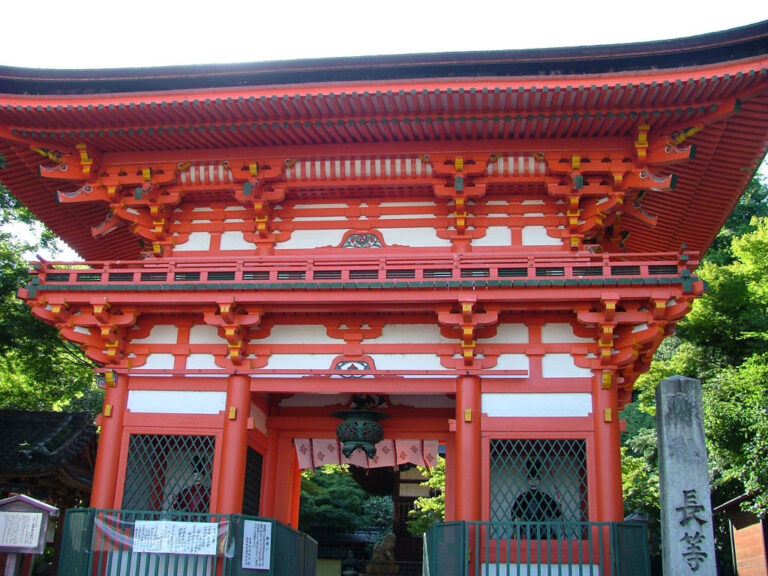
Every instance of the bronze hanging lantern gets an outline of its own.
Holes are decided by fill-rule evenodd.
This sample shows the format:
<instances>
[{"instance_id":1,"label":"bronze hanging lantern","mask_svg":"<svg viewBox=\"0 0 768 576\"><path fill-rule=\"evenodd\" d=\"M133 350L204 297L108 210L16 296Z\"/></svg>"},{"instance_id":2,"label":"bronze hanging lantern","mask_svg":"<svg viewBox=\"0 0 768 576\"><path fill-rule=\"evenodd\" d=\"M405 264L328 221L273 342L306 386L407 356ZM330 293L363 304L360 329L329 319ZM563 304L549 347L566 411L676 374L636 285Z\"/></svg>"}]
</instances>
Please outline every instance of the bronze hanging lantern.
<instances>
[{"instance_id":1,"label":"bronze hanging lantern","mask_svg":"<svg viewBox=\"0 0 768 576\"><path fill-rule=\"evenodd\" d=\"M343 419L337 428L337 438L342 446L341 450L345 457L349 458L356 449L362 449L370 459L376 455L376 444L382 440L384 436L382 427L377 421L389 418L388 414L367 409L373 405L379 405L382 401L376 397L366 396L355 396L353 400L354 407L347 410L334 412L332 416Z\"/></svg>"}]
</instances>

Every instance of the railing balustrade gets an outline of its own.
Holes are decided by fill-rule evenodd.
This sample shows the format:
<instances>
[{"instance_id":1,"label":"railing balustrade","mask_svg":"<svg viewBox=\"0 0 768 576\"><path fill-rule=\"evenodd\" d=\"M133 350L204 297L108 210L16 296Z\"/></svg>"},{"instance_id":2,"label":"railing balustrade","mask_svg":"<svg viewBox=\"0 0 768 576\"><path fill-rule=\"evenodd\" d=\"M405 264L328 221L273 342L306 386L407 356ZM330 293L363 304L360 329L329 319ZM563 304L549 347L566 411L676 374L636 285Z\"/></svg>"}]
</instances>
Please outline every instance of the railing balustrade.
<instances>
[{"instance_id":1,"label":"railing balustrade","mask_svg":"<svg viewBox=\"0 0 768 576\"><path fill-rule=\"evenodd\" d=\"M422 574L433 576L650 576L650 559L648 553L647 527L643 524L610 522L451 522L434 525L425 536L425 565Z\"/></svg>"},{"instance_id":2,"label":"railing balustrade","mask_svg":"<svg viewBox=\"0 0 768 576\"><path fill-rule=\"evenodd\" d=\"M317 563L317 543L309 537L271 519L233 514L229 515L123 510L70 509L66 514L57 576L240 576L257 572L266 576L315 576Z\"/></svg>"},{"instance_id":3,"label":"railing balustrade","mask_svg":"<svg viewBox=\"0 0 768 576\"><path fill-rule=\"evenodd\" d=\"M589 285L608 281L617 285L628 285L646 279L654 279L660 283L669 283L670 279L689 278L697 263L688 254L664 253L621 255L596 254L573 258L556 254L510 255L496 256L476 254L353 257L345 259L334 256L308 258L304 257L265 256L223 262L219 259L176 259L111 262L35 263L33 268L38 277L32 283L56 290L56 286L77 285L85 289L137 290L139 286L161 285L175 289L243 289L255 286L292 288L299 284L307 288L333 289L365 286L369 288L389 288L452 287L453 283L473 283L489 286L515 286L546 282L553 286Z\"/></svg>"}]
</instances>

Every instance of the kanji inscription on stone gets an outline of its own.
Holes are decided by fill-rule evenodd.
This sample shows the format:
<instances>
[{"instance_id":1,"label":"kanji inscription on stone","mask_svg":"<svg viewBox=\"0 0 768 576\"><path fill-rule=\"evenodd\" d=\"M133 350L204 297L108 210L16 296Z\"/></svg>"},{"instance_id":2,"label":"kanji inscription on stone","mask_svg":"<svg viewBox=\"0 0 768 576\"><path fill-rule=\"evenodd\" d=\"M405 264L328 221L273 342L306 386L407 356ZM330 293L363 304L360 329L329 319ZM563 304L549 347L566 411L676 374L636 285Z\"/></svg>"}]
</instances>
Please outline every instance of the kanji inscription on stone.
<instances>
[{"instance_id":1,"label":"kanji inscription on stone","mask_svg":"<svg viewBox=\"0 0 768 576\"><path fill-rule=\"evenodd\" d=\"M663 562L665 574L707 576L716 576L714 542L705 440L702 422L701 389L699 380L677 376L661 381L656 394L660 480Z\"/></svg>"}]
</instances>

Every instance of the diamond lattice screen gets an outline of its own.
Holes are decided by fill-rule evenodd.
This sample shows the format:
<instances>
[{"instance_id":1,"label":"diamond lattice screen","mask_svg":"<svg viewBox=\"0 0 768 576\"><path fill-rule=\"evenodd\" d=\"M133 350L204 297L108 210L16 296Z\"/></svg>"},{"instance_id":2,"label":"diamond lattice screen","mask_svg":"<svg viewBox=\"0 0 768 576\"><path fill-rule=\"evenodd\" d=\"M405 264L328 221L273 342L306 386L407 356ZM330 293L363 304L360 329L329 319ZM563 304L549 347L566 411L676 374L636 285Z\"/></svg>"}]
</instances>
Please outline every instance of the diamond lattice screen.
<instances>
[{"instance_id":1,"label":"diamond lattice screen","mask_svg":"<svg viewBox=\"0 0 768 576\"><path fill-rule=\"evenodd\" d=\"M262 476L263 455L249 447L247 451L245 475L245 482L242 513L247 515L258 516L260 504L260 495Z\"/></svg>"},{"instance_id":2,"label":"diamond lattice screen","mask_svg":"<svg viewBox=\"0 0 768 576\"><path fill-rule=\"evenodd\" d=\"M588 496L585 440L490 440L490 521L500 522L513 520L522 521L552 521L579 522L588 520Z\"/></svg>"},{"instance_id":3,"label":"diamond lattice screen","mask_svg":"<svg viewBox=\"0 0 768 576\"><path fill-rule=\"evenodd\" d=\"M130 437L128 458L122 508L128 510L167 511L179 511L201 513L209 513L215 438L211 436L138 434Z\"/></svg>"}]
</instances>

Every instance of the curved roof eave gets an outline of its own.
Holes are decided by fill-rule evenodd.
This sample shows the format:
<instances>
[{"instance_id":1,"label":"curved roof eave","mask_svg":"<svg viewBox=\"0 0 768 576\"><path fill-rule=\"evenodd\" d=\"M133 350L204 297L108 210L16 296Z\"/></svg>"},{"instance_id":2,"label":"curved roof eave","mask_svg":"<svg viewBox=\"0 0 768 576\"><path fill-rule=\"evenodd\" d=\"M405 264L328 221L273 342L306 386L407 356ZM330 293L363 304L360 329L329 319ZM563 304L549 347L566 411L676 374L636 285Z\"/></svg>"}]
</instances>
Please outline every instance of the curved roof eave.
<instances>
[{"instance_id":1,"label":"curved roof eave","mask_svg":"<svg viewBox=\"0 0 768 576\"><path fill-rule=\"evenodd\" d=\"M2 93L21 95L123 93L197 89L242 86L258 86L345 82L474 77L505 77L600 74L618 71L657 70L705 65L747 58L765 53L768 45L768 20L747 26L679 39L622 44L538 49L369 56L249 63L114 69L72 70L35 69L0 66L0 84Z\"/></svg>"}]
</instances>

